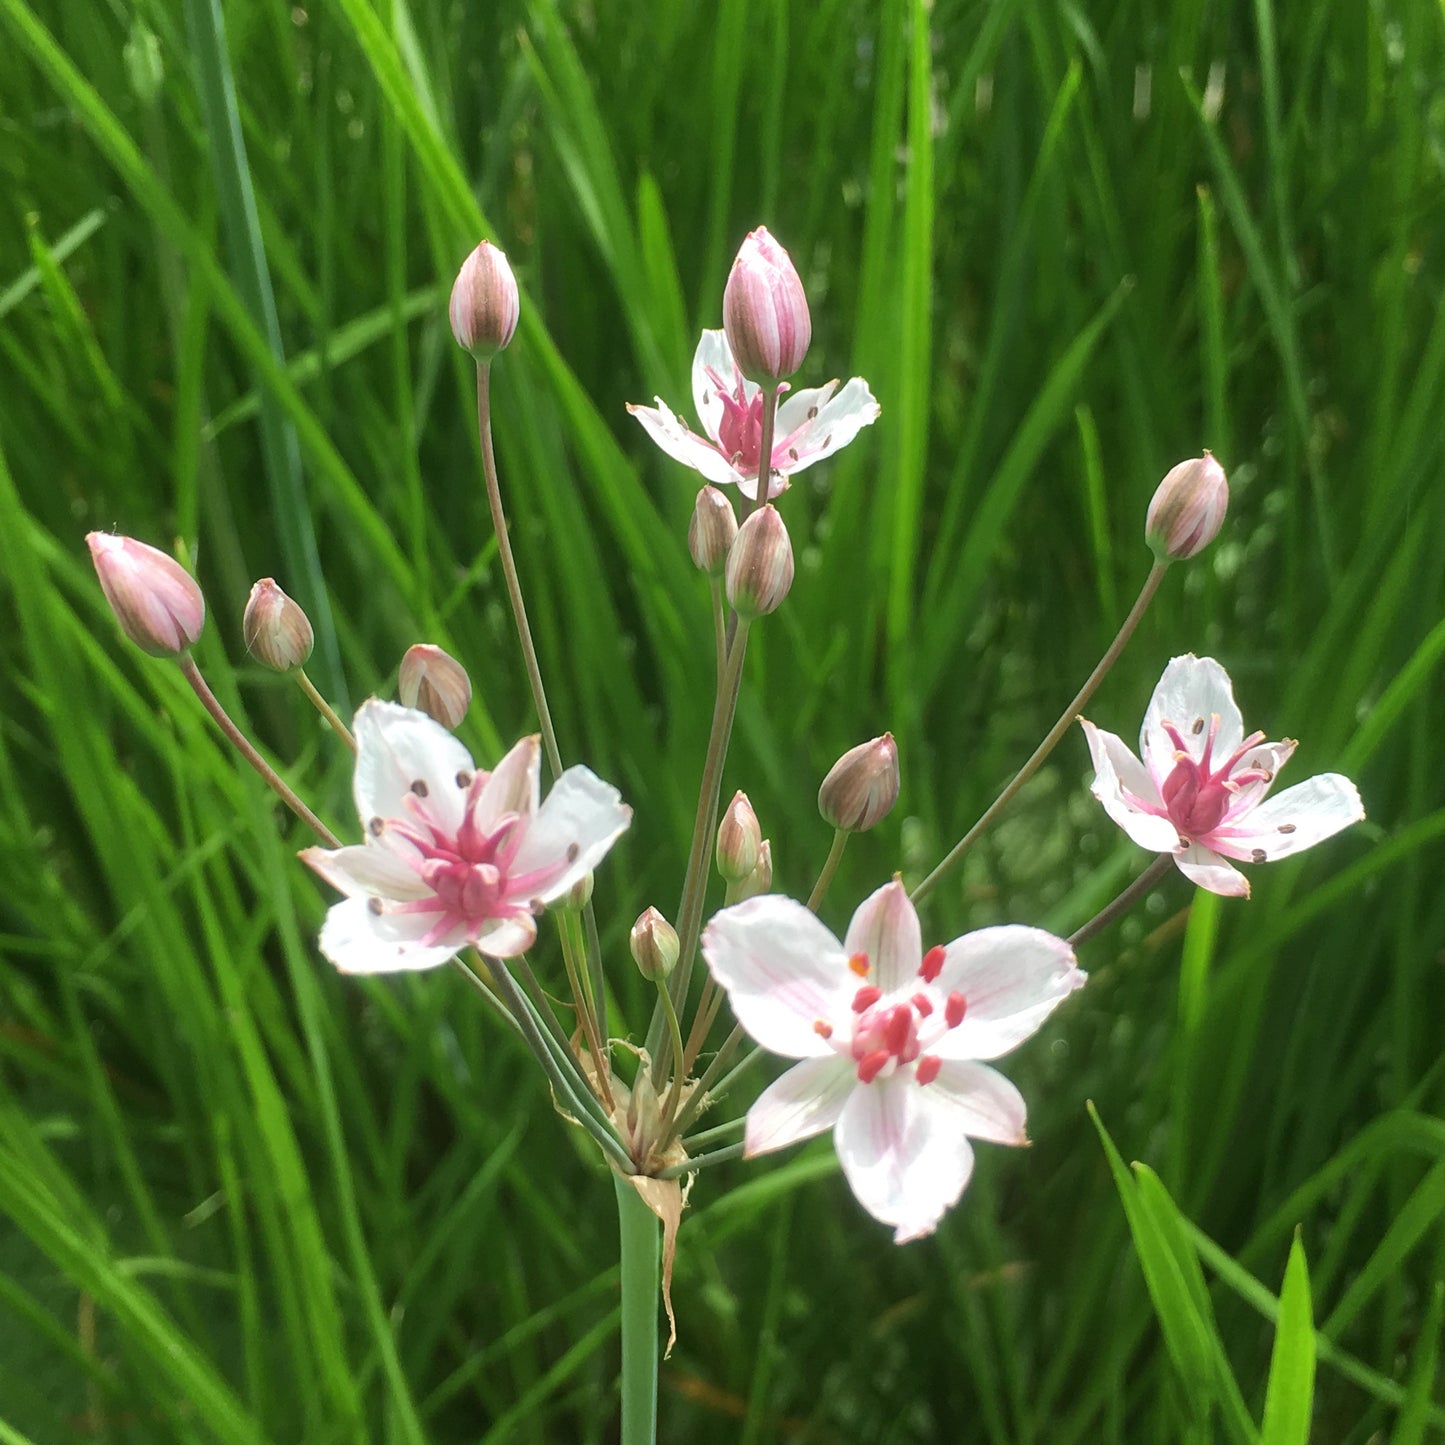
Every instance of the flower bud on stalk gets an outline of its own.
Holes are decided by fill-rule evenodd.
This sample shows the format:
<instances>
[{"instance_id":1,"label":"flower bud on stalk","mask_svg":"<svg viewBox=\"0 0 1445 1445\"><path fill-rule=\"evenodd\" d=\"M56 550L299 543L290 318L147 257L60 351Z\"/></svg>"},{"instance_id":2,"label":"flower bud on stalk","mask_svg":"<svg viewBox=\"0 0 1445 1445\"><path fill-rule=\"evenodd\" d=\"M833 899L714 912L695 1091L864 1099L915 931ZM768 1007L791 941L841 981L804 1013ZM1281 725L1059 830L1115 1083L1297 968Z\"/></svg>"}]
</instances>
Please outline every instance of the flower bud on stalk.
<instances>
[{"instance_id":1,"label":"flower bud on stalk","mask_svg":"<svg viewBox=\"0 0 1445 1445\"><path fill-rule=\"evenodd\" d=\"M725 334L737 365L747 379L764 385L781 381L799 369L811 340L810 314L800 278L786 250L762 226L747 236L734 262L725 289L723 308Z\"/></svg>"},{"instance_id":2,"label":"flower bud on stalk","mask_svg":"<svg viewBox=\"0 0 1445 1445\"><path fill-rule=\"evenodd\" d=\"M762 845L760 824L745 792L738 791L724 813L718 828L715 855L718 872L727 883L738 883L747 878L757 866Z\"/></svg>"},{"instance_id":3,"label":"flower bud on stalk","mask_svg":"<svg viewBox=\"0 0 1445 1445\"><path fill-rule=\"evenodd\" d=\"M401 663L398 676L398 697L403 705L426 713L449 730L455 730L464 718L472 697L470 680L463 666L438 646L418 643L407 650Z\"/></svg>"},{"instance_id":4,"label":"flower bud on stalk","mask_svg":"<svg viewBox=\"0 0 1445 1445\"><path fill-rule=\"evenodd\" d=\"M872 828L886 816L895 804L900 790L900 776L896 745L891 733L886 734L850 749L833 765L820 786L818 804L821 815L832 827L848 832L861 832Z\"/></svg>"},{"instance_id":5,"label":"flower bud on stalk","mask_svg":"<svg viewBox=\"0 0 1445 1445\"><path fill-rule=\"evenodd\" d=\"M90 532L87 541L102 589L123 631L132 642L152 656L180 657L198 640L204 627L205 607L203 596L194 578L171 556L134 539L101 532Z\"/></svg>"},{"instance_id":6,"label":"flower bud on stalk","mask_svg":"<svg viewBox=\"0 0 1445 1445\"><path fill-rule=\"evenodd\" d=\"M794 577L794 561L788 533L779 513L770 503L753 512L742 525L729 552L726 568L726 590L728 601L741 618L749 620L776 610L788 593Z\"/></svg>"},{"instance_id":7,"label":"flower bud on stalk","mask_svg":"<svg viewBox=\"0 0 1445 1445\"><path fill-rule=\"evenodd\" d=\"M695 565L708 576L719 577L724 572L730 547L738 532L738 526L732 503L719 489L705 485L698 493L688 529L688 547Z\"/></svg>"},{"instance_id":8,"label":"flower bud on stalk","mask_svg":"<svg viewBox=\"0 0 1445 1445\"><path fill-rule=\"evenodd\" d=\"M519 319L519 295L516 282L504 253L484 239L464 261L452 289L449 311L451 325L456 342L479 362L487 362L511 341Z\"/></svg>"},{"instance_id":9,"label":"flower bud on stalk","mask_svg":"<svg viewBox=\"0 0 1445 1445\"><path fill-rule=\"evenodd\" d=\"M756 865L746 877L737 882L729 882L726 889L726 902L728 906L771 891L773 872L770 840L763 840Z\"/></svg>"},{"instance_id":10,"label":"flower bud on stalk","mask_svg":"<svg viewBox=\"0 0 1445 1445\"><path fill-rule=\"evenodd\" d=\"M253 584L243 617L243 638L248 651L262 665L278 672L287 672L304 664L310 656L314 645L313 629L303 609L270 578L264 578Z\"/></svg>"},{"instance_id":11,"label":"flower bud on stalk","mask_svg":"<svg viewBox=\"0 0 1445 1445\"><path fill-rule=\"evenodd\" d=\"M630 932L629 941L631 953L642 975L650 981L661 982L670 975L677 962L680 952L680 941L674 928L655 907L649 906L637 919Z\"/></svg>"},{"instance_id":12,"label":"flower bud on stalk","mask_svg":"<svg viewBox=\"0 0 1445 1445\"><path fill-rule=\"evenodd\" d=\"M589 869L569 890L561 900L561 905L570 911L579 912L590 902L594 889L594 873Z\"/></svg>"},{"instance_id":13,"label":"flower bud on stalk","mask_svg":"<svg viewBox=\"0 0 1445 1445\"><path fill-rule=\"evenodd\" d=\"M1226 475L1212 455L1206 451L1203 456L1177 464L1164 477L1151 500L1146 519L1146 540L1160 562L1184 560L1195 556L1216 537L1225 518L1229 497Z\"/></svg>"}]
</instances>

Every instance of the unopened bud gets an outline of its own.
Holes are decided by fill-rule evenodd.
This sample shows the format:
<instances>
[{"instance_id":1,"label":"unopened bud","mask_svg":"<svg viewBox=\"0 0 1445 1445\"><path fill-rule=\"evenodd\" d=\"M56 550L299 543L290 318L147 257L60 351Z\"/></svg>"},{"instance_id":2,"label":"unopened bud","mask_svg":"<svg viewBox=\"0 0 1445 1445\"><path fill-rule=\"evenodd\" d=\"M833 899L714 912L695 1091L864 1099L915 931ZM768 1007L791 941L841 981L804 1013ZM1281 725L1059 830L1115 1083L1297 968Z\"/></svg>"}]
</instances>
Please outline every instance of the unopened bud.
<instances>
[{"instance_id":1,"label":"unopened bud","mask_svg":"<svg viewBox=\"0 0 1445 1445\"><path fill-rule=\"evenodd\" d=\"M810 313L800 278L786 250L775 241L766 228L760 227L747 236L734 262L726 284L723 303L724 326L730 348L742 374L758 384L775 383L792 375L801 366L811 339Z\"/></svg>"},{"instance_id":2,"label":"unopened bud","mask_svg":"<svg viewBox=\"0 0 1445 1445\"><path fill-rule=\"evenodd\" d=\"M754 511L743 523L729 553L726 568L726 594L731 607L745 620L773 612L786 597L793 581L794 565L791 543L781 516L769 503Z\"/></svg>"},{"instance_id":3,"label":"unopened bud","mask_svg":"<svg viewBox=\"0 0 1445 1445\"><path fill-rule=\"evenodd\" d=\"M303 609L270 578L264 578L253 584L243 617L243 636L246 647L253 657L265 666L279 672L286 672L303 665L311 654L314 643L313 629Z\"/></svg>"},{"instance_id":4,"label":"unopened bud","mask_svg":"<svg viewBox=\"0 0 1445 1445\"><path fill-rule=\"evenodd\" d=\"M712 577L721 576L725 568L731 545L739 530L732 503L720 490L709 485L699 490L688 530L688 546L693 561L700 570Z\"/></svg>"},{"instance_id":5,"label":"unopened bud","mask_svg":"<svg viewBox=\"0 0 1445 1445\"><path fill-rule=\"evenodd\" d=\"M134 539L101 532L92 532L86 537L101 587L124 633L138 646L153 656L179 656L197 641L204 627L205 607L203 596L194 578L170 555Z\"/></svg>"},{"instance_id":6,"label":"unopened bud","mask_svg":"<svg viewBox=\"0 0 1445 1445\"><path fill-rule=\"evenodd\" d=\"M460 725L470 704L472 692L469 678L463 666L438 646L418 643L407 650L400 665L398 677L398 698L404 706L421 710L451 731Z\"/></svg>"},{"instance_id":7,"label":"unopened bud","mask_svg":"<svg viewBox=\"0 0 1445 1445\"><path fill-rule=\"evenodd\" d=\"M570 911L578 912L585 908L592 898L594 886L594 876L592 871L588 870L575 882L561 900L561 905Z\"/></svg>"},{"instance_id":8,"label":"unopened bud","mask_svg":"<svg viewBox=\"0 0 1445 1445\"><path fill-rule=\"evenodd\" d=\"M770 840L763 840L759 851L758 860L751 872L741 881L728 884L726 891L726 902L728 906L771 891L773 872Z\"/></svg>"},{"instance_id":9,"label":"unopened bud","mask_svg":"<svg viewBox=\"0 0 1445 1445\"><path fill-rule=\"evenodd\" d=\"M832 827L848 832L859 832L869 830L885 817L895 804L900 790L900 776L896 744L890 732L850 749L831 768L819 789L818 804L821 815Z\"/></svg>"},{"instance_id":10,"label":"unopened bud","mask_svg":"<svg viewBox=\"0 0 1445 1445\"><path fill-rule=\"evenodd\" d=\"M452 289L449 312L452 331L458 344L480 362L487 362L510 342L517 326L520 306L517 284L504 253L484 239L464 261Z\"/></svg>"},{"instance_id":11,"label":"unopened bud","mask_svg":"<svg viewBox=\"0 0 1445 1445\"><path fill-rule=\"evenodd\" d=\"M730 883L739 882L747 877L757 865L762 844L761 832L757 817L746 794L739 790L724 813L718 828L716 843L716 866L723 879Z\"/></svg>"},{"instance_id":12,"label":"unopened bud","mask_svg":"<svg viewBox=\"0 0 1445 1445\"><path fill-rule=\"evenodd\" d=\"M1225 518L1229 497L1226 473L1209 452L1176 465L1164 477L1151 500L1146 519L1146 540L1160 562L1183 560L1195 556L1216 537Z\"/></svg>"},{"instance_id":13,"label":"unopened bud","mask_svg":"<svg viewBox=\"0 0 1445 1445\"><path fill-rule=\"evenodd\" d=\"M649 906L638 918L631 929L629 940L631 953L642 975L651 981L660 982L668 977L677 963L680 951L680 941L674 928L655 907Z\"/></svg>"}]
</instances>

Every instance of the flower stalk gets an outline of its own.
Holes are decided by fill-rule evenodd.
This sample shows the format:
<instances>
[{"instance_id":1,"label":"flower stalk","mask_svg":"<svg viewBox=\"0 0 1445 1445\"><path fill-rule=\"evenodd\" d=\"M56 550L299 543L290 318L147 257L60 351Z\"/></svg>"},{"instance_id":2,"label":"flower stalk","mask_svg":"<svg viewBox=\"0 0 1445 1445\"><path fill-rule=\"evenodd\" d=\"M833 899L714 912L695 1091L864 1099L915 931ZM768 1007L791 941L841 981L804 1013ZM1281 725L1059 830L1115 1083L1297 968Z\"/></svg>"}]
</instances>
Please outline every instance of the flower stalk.
<instances>
[{"instance_id":1,"label":"flower stalk","mask_svg":"<svg viewBox=\"0 0 1445 1445\"><path fill-rule=\"evenodd\" d=\"M1173 858L1165 854L1158 857L1112 901L1096 915L1067 938L1067 943L1074 948L1095 936L1136 904L1173 868Z\"/></svg>"},{"instance_id":2,"label":"flower stalk","mask_svg":"<svg viewBox=\"0 0 1445 1445\"><path fill-rule=\"evenodd\" d=\"M807 908L816 914L824 898L840 863L850 836L849 832L841 828L836 828L829 852L807 902Z\"/></svg>"},{"instance_id":3,"label":"flower stalk","mask_svg":"<svg viewBox=\"0 0 1445 1445\"><path fill-rule=\"evenodd\" d=\"M628 1178L613 1174L619 1221L621 1300L621 1445L653 1445L656 1439L659 1348L658 1307L660 1288L659 1222Z\"/></svg>"},{"instance_id":4,"label":"flower stalk","mask_svg":"<svg viewBox=\"0 0 1445 1445\"><path fill-rule=\"evenodd\" d=\"M329 703L315 686L303 668L297 667L292 674L301 690L337 735L346 745L353 755L357 754L357 745L351 732Z\"/></svg>"}]
</instances>

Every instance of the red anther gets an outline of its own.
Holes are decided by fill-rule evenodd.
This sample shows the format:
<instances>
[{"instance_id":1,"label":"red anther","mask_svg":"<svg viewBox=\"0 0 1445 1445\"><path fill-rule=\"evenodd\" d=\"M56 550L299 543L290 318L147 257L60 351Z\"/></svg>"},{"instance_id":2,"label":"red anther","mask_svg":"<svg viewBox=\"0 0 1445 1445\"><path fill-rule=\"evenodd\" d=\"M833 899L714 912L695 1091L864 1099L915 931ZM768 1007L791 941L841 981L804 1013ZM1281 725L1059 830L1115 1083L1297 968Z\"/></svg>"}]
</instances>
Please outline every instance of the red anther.
<instances>
[{"instance_id":1,"label":"red anther","mask_svg":"<svg viewBox=\"0 0 1445 1445\"><path fill-rule=\"evenodd\" d=\"M866 977L870 969L870 961L866 952L859 952L849 957L847 966L856 976Z\"/></svg>"},{"instance_id":2,"label":"red anther","mask_svg":"<svg viewBox=\"0 0 1445 1445\"><path fill-rule=\"evenodd\" d=\"M813 1031L821 1037L826 1040L831 1038L834 1031L832 1026L820 1018L813 1023Z\"/></svg>"},{"instance_id":3,"label":"red anther","mask_svg":"<svg viewBox=\"0 0 1445 1445\"><path fill-rule=\"evenodd\" d=\"M962 1021L966 1012L966 998L959 992L955 991L950 993L946 1001L944 1017L948 1028L957 1027Z\"/></svg>"},{"instance_id":4,"label":"red anther","mask_svg":"<svg viewBox=\"0 0 1445 1445\"><path fill-rule=\"evenodd\" d=\"M892 1055L902 1055L908 1043L912 1032L912 1011L908 1005L898 1005L891 1010L884 1028L884 1043Z\"/></svg>"},{"instance_id":5,"label":"red anther","mask_svg":"<svg viewBox=\"0 0 1445 1445\"><path fill-rule=\"evenodd\" d=\"M867 1084L873 1081L892 1056L885 1048L871 1052L858 1063L857 1076L860 1082Z\"/></svg>"},{"instance_id":6,"label":"red anther","mask_svg":"<svg viewBox=\"0 0 1445 1445\"><path fill-rule=\"evenodd\" d=\"M921 977L928 982L933 982L939 975L946 956L945 946L935 945L925 953L919 972Z\"/></svg>"},{"instance_id":7,"label":"red anther","mask_svg":"<svg viewBox=\"0 0 1445 1445\"><path fill-rule=\"evenodd\" d=\"M934 1081L939 1073L942 1061L939 1056L931 1055L924 1055L917 1061L915 1078L920 1085L926 1085Z\"/></svg>"},{"instance_id":8,"label":"red anther","mask_svg":"<svg viewBox=\"0 0 1445 1445\"><path fill-rule=\"evenodd\" d=\"M921 1018L928 1018L933 1011L933 1003L924 993L920 992L912 997L911 1002L913 1007Z\"/></svg>"},{"instance_id":9,"label":"red anther","mask_svg":"<svg viewBox=\"0 0 1445 1445\"><path fill-rule=\"evenodd\" d=\"M872 985L865 985L858 990L852 1002L852 1010L856 1013L862 1014L882 997L882 989Z\"/></svg>"}]
</instances>

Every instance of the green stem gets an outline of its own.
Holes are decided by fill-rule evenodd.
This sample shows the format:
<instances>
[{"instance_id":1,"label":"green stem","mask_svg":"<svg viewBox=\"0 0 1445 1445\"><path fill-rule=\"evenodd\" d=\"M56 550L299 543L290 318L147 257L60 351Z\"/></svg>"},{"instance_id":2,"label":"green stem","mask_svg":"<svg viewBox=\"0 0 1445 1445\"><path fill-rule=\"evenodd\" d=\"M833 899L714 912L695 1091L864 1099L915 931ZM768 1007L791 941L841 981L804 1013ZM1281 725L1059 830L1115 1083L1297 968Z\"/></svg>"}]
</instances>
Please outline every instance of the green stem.
<instances>
[{"instance_id":1,"label":"green stem","mask_svg":"<svg viewBox=\"0 0 1445 1445\"><path fill-rule=\"evenodd\" d=\"M740 1116L690 1136L681 1142L689 1149L689 1153L693 1149L743 1129L746 1122L745 1117Z\"/></svg>"},{"instance_id":2,"label":"green stem","mask_svg":"<svg viewBox=\"0 0 1445 1445\"><path fill-rule=\"evenodd\" d=\"M713 1097L714 1084L745 1036L741 1026L735 1026L718 1050L698 1080L688 1102L680 1111L673 1125L673 1135L680 1136L687 1130Z\"/></svg>"},{"instance_id":3,"label":"green stem","mask_svg":"<svg viewBox=\"0 0 1445 1445\"><path fill-rule=\"evenodd\" d=\"M298 667L292 673L300 688L354 755L358 750L354 737L335 711L313 684L303 668Z\"/></svg>"},{"instance_id":4,"label":"green stem","mask_svg":"<svg viewBox=\"0 0 1445 1445\"><path fill-rule=\"evenodd\" d=\"M659 1346L658 1319L660 1276L659 1222L629 1180L614 1174L619 1219L621 1296L621 1445L656 1445Z\"/></svg>"},{"instance_id":5,"label":"green stem","mask_svg":"<svg viewBox=\"0 0 1445 1445\"><path fill-rule=\"evenodd\" d=\"M1174 855L1166 853L1161 855L1118 896L1092 919L1068 937L1067 942L1071 947L1075 947L1093 937L1130 908L1171 870L1174 864Z\"/></svg>"},{"instance_id":6,"label":"green stem","mask_svg":"<svg viewBox=\"0 0 1445 1445\"><path fill-rule=\"evenodd\" d=\"M727 650L724 587L721 576L710 579L716 656L716 686L721 690L725 672Z\"/></svg>"},{"instance_id":7,"label":"green stem","mask_svg":"<svg viewBox=\"0 0 1445 1445\"><path fill-rule=\"evenodd\" d=\"M831 847L817 881L807 902L808 909L816 913L836 872L851 834L842 829L836 829Z\"/></svg>"},{"instance_id":8,"label":"green stem","mask_svg":"<svg viewBox=\"0 0 1445 1445\"><path fill-rule=\"evenodd\" d=\"M743 497L742 521L767 502L772 472L771 457L775 431L775 424L780 388L778 383L762 386L763 406L760 422L759 464L754 498Z\"/></svg>"},{"instance_id":9,"label":"green stem","mask_svg":"<svg viewBox=\"0 0 1445 1445\"><path fill-rule=\"evenodd\" d=\"M966 851L1036 772L1075 721L1080 710L1093 694L1125 647L1160 585L1168 564L1156 560L1129 614L1112 643L1081 688L1033 754L974 825L925 879L914 888L910 896L915 903L924 897L962 857Z\"/></svg>"},{"instance_id":10,"label":"green stem","mask_svg":"<svg viewBox=\"0 0 1445 1445\"><path fill-rule=\"evenodd\" d=\"M693 1157L683 1163L669 1167L654 1177L662 1179L670 1179L721 1163L744 1157L746 1147L743 1140L719 1149Z\"/></svg>"}]
</instances>

